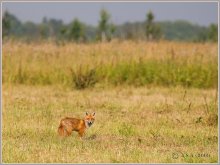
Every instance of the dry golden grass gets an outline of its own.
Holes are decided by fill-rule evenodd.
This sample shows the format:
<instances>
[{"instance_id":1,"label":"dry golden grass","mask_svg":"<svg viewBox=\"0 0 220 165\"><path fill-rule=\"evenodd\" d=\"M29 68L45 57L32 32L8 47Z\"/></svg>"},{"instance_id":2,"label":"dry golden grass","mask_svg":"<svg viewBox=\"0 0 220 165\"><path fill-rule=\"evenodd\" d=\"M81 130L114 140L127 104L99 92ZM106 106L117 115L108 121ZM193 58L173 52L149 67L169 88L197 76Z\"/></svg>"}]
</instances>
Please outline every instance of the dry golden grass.
<instances>
[{"instance_id":1,"label":"dry golden grass","mask_svg":"<svg viewBox=\"0 0 220 165\"><path fill-rule=\"evenodd\" d=\"M218 130L216 120L211 124L207 121L211 114L216 115L217 109L216 90L205 90L177 88L154 88L140 87L142 88L126 87L94 88L81 91L77 90L71 90L57 86L39 87L18 85L20 86L3 85L3 118L2 147L3 155L2 159L4 163L73 163L114 163L119 162L142 163L189 162L217 162L218 158ZM71 137L64 139L60 139L57 133L57 129L60 119L67 116L83 117L85 111L96 111L96 120L93 126L87 131L85 140L80 141L75 133ZM178 158L176 158L173 154L178 154Z\"/></svg>"},{"instance_id":2,"label":"dry golden grass","mask_svg":"<svg viewBox=\"0 0 220 165\"><path fill-rule=\"evenodd\" d=\"M36 65L41 64L41 66L50 67L68 66L70 67L82 64L85 65L92 65L101 63L102 64L106 64L124 61L137 60L135 61L150 59L162 59L170 57L180 59L184 58L188 58L193 61L195 59L202 58L207 61L213 58L217 58L218 46L217 44L209 43L199 43L169 42L165 41L157 42L131 42L127 41L125 42L113 41L110 43L101 43L81 44L67 43L63 45L57 45L53 43L44 42L40 43L33 43L27 44L20 42L6 42L3 46L3 56L6 60L8 56L14 61L27 61L32 64Z\"/></svg>"},{"instance_id":3,"label":"dry golden grass","mask_svg":"<svg viewBox=\"0 0 220 165\"><path fill-rule=\"evenodd\" d=\"M119 163L172 163L195 162L209 163L218 161L218 107L217 84L218 74L217 70L218 48L217 44L207 43L188 43L162 42L155 43L145 42L122 42L114 41L110 43L78 44L69 43L62 45L57 45L53 43L20 43L16 41L3 43L3 89L2 94L3 98L2 123L2 162L7 163ZM85 139L81 142L74 133L70 138L62 139L58 137L57 130L60 119L67 116L83 118L86 111L96 111L96 122L88 131ZM72 89L73 78L70 71L81 68L95 68L95 79L97 83L92 87L81 90ZM81 77L76 71L76 77Z\"/></svg>"}]
</instances>

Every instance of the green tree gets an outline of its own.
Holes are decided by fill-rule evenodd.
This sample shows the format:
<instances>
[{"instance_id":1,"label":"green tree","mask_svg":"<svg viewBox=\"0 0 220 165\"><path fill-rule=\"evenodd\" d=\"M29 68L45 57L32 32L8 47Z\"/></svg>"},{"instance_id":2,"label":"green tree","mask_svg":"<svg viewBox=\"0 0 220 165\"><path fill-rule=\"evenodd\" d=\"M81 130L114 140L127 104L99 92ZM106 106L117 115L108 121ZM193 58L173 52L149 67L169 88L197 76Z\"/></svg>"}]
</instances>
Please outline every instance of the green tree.
<instances>
[{"instance_id":1,"label":"green tree","mask_svg":"<svg viewBox=\"0 0 220 165\"><path fill-rule=\"evenodd\" d=\"M79 41L83 41L81 40L85 39L84 27L82 23L77 19L74 19L70 26L69 33L69 39L77 42Z\"/></svg>"},{"instance_id":2,"label":"green tree","mask_svg":"<svg viewBox=\"0 0 220 165\"><path fill-rule=\"evenodd\" d=\"M50 37L57 37L57 36L63 27L63 23L62 20L51 19L48 21L49 29L49 33Z\"/></svg>"},{"instance_id":3,"label":"green tree","mask_svg":"<svg viewBox=\"0 0 220 165\"><path fill-rule=\"evenodd\" d=\"M8 35L9 35L10 27L10 16L8 12L6 11L3 16L2 23L2 32L3 38Z\"/></svg>"},{"instance_id":4,"label":"green tree","mask_svg":"<svg viewBox=\"0 0 220 165\"><path fill-rule=\"evenodd\" d=\"M152 12L151 11L147 14L146 27L146 36L148 40L151 40L153 36L152 37L153 33L153 22L154 16Z\"/></svg>"},{"instance_id":5,"label":"green tree","mask_svg":"<svg viewBox=\"0 0 220 165\"><path fill-rule=\"evenodd\" d=\"M98 31L98 39L102 41L111 40L112 37L114 32L115 32L115 27L113 23L109 23L110 21L111 16L110 15L105 9L102 9L100 12L100 19L98 29L99 33Z\"/></svg>"},{"instance_id":6,"label":"green tree","mask_svg":"<svg viewBox=\"0 0 220 165\"><path fill-rule=\"evenodd\" d=\"M218 40L218 25L214 24L211 24L209 27L208 33L208 37L210 41L217 42Z\"/></svg>"},{"instance_id":7,"label":"green tree","mask_svg":"<svg viewBox=\"0 0 220 165\"><path fill-rule=\"evenodd\" d=\"M40 37L43 39L44 39L48 38L50 34L49 33L50 29L49 31L49 26L48 21L46 17L44 17L41 24L39 26Z\"/></svg>"},{"instance_id":8,"label":"green tree","mask_svg":"<svg viewBox=\"0 0 220 165\"><path fill-rule=\"evenodd\" d=\"M146 18L146 34L147 40L152 40L159 39L161 36L162 35L160 26L155 24L154 21L154 16L152 12L151 11L147 13Z\"/></svg>"},{"instance_id":9,"label":"green tree","mask_svg":"<svg viewBox=\"0 0 220 165\"><path fill-rule=\"evenodd\" d=\"M110 25L110 36L111 34L110 39L112 39L113 35L116 30L116 28L114 24L112 22Z\"/></svg>"},{"instance_id":10,"label":"green tree","mask_svg":"<svg viewBox=\"0 0 220 165\"><path fill-rule=\"evenodd\" d=\"M28 41L33 40L33 38L35 38L39 37L39 31L38 27L35 23L28 21L24 23L23 26L24 31L23 32L23 37L27 40L25 41L30 40Z\"/></svg>"},{"instance_id":11,"label":"green tree","mask_svg":"<svg viewBox=\"0 0 220 165\"><path fill-rule=\"evenodd\" d=\"M5 11L3 15L2 22L2 33L3 37L12 35L12 34L17 36L21 36L23 33L23 29L22 24L15 16L11 14L7 11Z\"/></svg>"}]
</instances>

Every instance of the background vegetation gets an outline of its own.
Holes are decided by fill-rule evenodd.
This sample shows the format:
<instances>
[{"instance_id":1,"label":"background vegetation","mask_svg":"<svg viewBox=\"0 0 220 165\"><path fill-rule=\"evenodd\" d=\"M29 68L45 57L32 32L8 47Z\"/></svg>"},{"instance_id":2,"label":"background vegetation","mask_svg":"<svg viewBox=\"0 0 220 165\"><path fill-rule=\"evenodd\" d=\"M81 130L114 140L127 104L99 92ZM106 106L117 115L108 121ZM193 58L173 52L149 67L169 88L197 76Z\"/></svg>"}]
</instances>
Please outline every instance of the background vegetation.
<instances>
[{"instance_id":1,"label":"background vegetation","mask_svg":"<svg viewBox=\"0 0 220 165\"><path fill-rule=\"evenodd\" d=\"M3 35L4 39L11 38L11 37L25 41L30 42L36 40L48 39L53 40L59 43L66 41L85 42L94 42L100 40L110 40L114 38L122 40L144 40L149 39L149 35L154 35L150 37L157 40L160 39L166 40L185 41L203 42L208 41L217 42L217 36L218 31L217 24L212 24L207 27L198 25L182 20L171 22L170 21L156 22L154 15L151 11L146 14L146 20L142 22L129 22L119 25L115 25L111 20L111 15L104 8L100 12L100 19L97 27L85 24L76 18L68 24L64 24L62 20L50 19L44 17L41 24L37 24L29 21L23 23L17 17L6 11L3 16Z\"/></svg>"}]
</instances>

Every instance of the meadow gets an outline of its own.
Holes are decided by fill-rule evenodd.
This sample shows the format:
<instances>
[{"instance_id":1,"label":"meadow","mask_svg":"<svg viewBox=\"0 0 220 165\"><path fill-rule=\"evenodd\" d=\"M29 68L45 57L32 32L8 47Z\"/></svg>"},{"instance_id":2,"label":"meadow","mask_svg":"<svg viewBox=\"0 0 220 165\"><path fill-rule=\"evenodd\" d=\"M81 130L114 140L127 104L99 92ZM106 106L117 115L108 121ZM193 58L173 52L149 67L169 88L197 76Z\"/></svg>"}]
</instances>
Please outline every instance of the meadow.
<instances>
[{"instance_id":1,"label":"meadow","mask_svg":"<svg viewBox=\"0 0 220 165\"><path fill-rule=\"evenodd\" d=\"M3 77L2 94L3 99L2 114L2 162L7 163L138 163L179 163L184 162L199 163L217 163L218 159L218 51L218 45L213 43L154 42L133 42L129 41L119 42L82 44L66 43L58 45L52 42L32 43L25 43L14 41L3 43L2 69ZM96 120L93 126L87 130L85 138L81 141L74 132L71 137L63 138L58 137L57 130L61 118L68 116L83 118L86 111L91 112L96 111Z\"/></svg>"}]
</instances>

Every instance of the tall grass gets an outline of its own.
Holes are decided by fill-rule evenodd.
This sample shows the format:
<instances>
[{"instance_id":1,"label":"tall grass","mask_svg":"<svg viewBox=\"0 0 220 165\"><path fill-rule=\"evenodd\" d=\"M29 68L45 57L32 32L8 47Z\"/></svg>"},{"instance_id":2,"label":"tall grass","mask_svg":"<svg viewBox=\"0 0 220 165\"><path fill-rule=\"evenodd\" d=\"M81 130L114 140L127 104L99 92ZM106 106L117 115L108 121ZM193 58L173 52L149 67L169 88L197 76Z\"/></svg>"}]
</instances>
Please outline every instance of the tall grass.
<instances>
[{"instance_id":1,"label":"tall grass","mask_svg":"<svg viewBox=\"0 0 220 165\"><path fill-rule=\"evenodd\" d=\"M148 85L171 86L178 86L202 88L213 88L217 87L218 74L217 51L217 44L205 43L207 44L189 43L183 43L161 42L157 43L137 42L119 42L115 41L110 43L82 44L66 44L61 46L51 43L29 44L8 42L3 44L3 83L10 83L36 85L42 85L59 84L80 89L94 86L96 83L117 85L124 84L139 86Z\"/></svg>"},{"instance_id":2,"label":"tall grass","mask_svg":"<svg viewBox=\"0 0 220 165\"><path fill-rule=\"evenodd\" d=\"M217 77L218 79L217 70L217 64L209 63L205 64L197 63L188 63L184 61L179 62L177 61L172 61L168 59L164 60L150 60L142 62L126 63L117 64L116 66L102 66L106 67L102 73L103 75L100 77L106 77L107 81L117 85L118 84L127 83L125 84L140 86L147 84L150 84L162 86L175 86L180 85L186 87L209 88L217 86Z\"/></svg>"}]
</instances>

